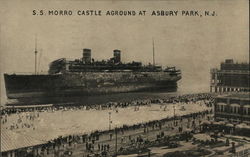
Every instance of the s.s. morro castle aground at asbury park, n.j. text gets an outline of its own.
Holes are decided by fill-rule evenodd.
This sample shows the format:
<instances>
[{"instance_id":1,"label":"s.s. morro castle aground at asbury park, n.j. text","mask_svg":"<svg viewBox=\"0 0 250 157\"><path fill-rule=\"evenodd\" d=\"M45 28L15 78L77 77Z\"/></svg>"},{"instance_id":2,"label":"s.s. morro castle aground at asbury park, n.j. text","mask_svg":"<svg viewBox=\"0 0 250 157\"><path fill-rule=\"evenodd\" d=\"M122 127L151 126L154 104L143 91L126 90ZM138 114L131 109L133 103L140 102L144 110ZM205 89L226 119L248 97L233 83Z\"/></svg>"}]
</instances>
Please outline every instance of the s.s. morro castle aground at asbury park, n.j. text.
<instances>
[{"instance_id":1,"label":"s.s. morro castle aground at asbury park, n.j. text","mask_svg":"<svg viewBox=\"0 0 250 157\"><path fill-rule=\"evenodd\" d=\"M144 10L105 10L107 11L101 10L45 10L41 9L43 10L34 10L32 11L32 15L41 16L188 16L186 17L190 16L195 17L195 16L199 17L206 16L217 16L217 14L215 11L211 11L205 10L206 11L190 10L154 10L150 11Z\"/></svg>"}]
</instances>

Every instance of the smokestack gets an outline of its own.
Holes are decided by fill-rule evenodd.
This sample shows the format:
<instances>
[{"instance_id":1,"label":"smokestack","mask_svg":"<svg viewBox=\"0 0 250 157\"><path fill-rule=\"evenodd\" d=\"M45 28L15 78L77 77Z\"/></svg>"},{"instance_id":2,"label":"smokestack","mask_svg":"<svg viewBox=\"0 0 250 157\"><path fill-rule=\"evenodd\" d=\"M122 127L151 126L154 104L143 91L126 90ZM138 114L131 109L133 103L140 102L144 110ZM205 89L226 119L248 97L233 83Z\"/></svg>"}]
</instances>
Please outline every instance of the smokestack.
<instances>
[{"instance_id":1,"label":"smokestack","mask_svg":"<svg viewBox=\"0 0 250 157\"><path fill-rule=\"evenodd\" d=\"M113 50L113 54L114 56L113 55L114 59L114 63L118 63L121 62L121 51L116 49L117 50Z\"/></svg>"},{"instance_id":2,"label":"smokestack","mask_svg":"<svg viewBox=\"0 0 250 157\"><path fill-rule=\"evenodd\" d=\"M83 49L83 58L82 59L84 63L91 63L91 49L85 49L87 48Z\"/></svg>"}]
</instances>

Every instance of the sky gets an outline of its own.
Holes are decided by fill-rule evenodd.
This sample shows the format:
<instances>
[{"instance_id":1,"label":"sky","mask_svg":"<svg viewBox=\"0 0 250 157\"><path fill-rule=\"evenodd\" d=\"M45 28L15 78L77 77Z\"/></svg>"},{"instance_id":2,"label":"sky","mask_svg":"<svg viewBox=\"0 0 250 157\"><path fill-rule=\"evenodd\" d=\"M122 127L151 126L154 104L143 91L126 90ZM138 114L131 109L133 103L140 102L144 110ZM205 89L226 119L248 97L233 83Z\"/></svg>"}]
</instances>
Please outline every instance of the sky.
<instances>
[{"instance_id":1,"label":"sky","mask_svg":"<svg viewBox=\"0 0 250 157\"><path fill-rule=\"evenodd\" d=\"M60 58L82 58L82 48L88 48L92 49L92 57L97 60L108 59L112 57L112 51L119 48L122 52L122 62L140 61L145 64L152 63L152 39L154 40L155 46L155 56L156 64L164 66L177 66L182 72L181 88L187 89L191 88L201 90L208 89L210 76L209 72L211 67L219 67L220 63L226 59L233 59L239 62L249 62L249 9L248 0L186 0L158 0L154 1L148 0L139 0L133 1L119 0L97 0L91 1L69 0L34 1L26 0L0 1L0 36L1 98L6 97L4 93L3 73L34 72L34 60L35 36L37 36L38 62L38 72L47 71L49 63L54 60ZM146 10L146 16L105 16L105 12L109 10L137 11ZM42 10L46 13L50 10L73 10L73 16L66 16L32 15L34 10ZM102 10L103 16L79 16L75 14L79 10ZM156 10L174 11L178 11L178 16L151 16L151 12ZM180 16L183 11L197 10L202 16ZM204 16L205 11L215 11L217 16Z\"/></svg>"}]
</instances>

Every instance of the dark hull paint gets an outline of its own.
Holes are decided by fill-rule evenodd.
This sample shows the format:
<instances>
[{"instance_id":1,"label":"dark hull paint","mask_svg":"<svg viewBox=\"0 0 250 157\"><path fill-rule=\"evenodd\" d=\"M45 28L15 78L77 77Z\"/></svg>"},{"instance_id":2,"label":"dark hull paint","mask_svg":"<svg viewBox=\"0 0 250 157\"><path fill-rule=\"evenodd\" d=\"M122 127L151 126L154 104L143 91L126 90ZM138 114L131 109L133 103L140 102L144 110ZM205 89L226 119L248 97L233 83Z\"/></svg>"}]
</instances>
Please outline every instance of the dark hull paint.
<instances>
[{"instance_id":1,"label":"dark hull paint","mask_svg":"<svg viewBox=\"0 0 250 157\"><path fill-rule=\"evenodd\" d=\"M12 102L7 103L6 105L12 105L10 106L17 105L28 105L49 104L69 105L74 104L72 105L83 104L87 105L96 104L100 104L110 102L124 102L141 99L154 98L159 98L163 94L161 93L166 93L170 94L172 93L176 93L177 89L177 88L160 89L158 88L156 89L148 89L145 91L140 91L121 93L112 93L95 95L87 96L89 95L79 96L75 96L75 95L63 97L62 96L46 97L28 97L18 98L18 101Z\"/></svg>"},{"instance_id":2,"label":"dark hull paint","mask_svg":"<svg viewBox=\"0 0 250 157\"><path fill-rule=\"evenodd\" d=\"M118 72L120 73L94 73L74 74L46 75L10 75L4 74L7 97L10 99L18 99L23 100L31 98L52 99L58 97L58 98L80 96L104 95L114 93L126 93L130 92L163 90L168 91L176 91L177 87L177 81L181 79L181 76L172 76L167 73L162 72L160 73L154 73L150 72L146 73L125 73Z\"/></svg>"}]
</instances>

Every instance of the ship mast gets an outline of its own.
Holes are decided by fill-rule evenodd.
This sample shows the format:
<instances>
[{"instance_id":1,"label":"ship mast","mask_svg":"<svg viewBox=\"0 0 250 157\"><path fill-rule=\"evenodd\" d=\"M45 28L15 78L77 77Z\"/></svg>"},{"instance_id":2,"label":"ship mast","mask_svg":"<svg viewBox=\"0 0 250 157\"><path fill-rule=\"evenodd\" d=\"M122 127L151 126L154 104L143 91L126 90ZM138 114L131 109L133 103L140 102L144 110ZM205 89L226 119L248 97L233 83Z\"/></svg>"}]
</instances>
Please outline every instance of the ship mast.
<instances>
[{"instance_id":1,"label":"ship mast","mask_svg":"<svg viewBox=\"0 0 250 157\"><path fill-rule=\"evenodd\" d=\"M38 54L37 47L37 34L35 37L35 52L34 50L35 56L35 76L37 73L37 52Z\"/></svg>"},{"instance_id":2,"label":"ship mast","mask_svg":"<svg viewBox=\"0 0 250 157\"><path fill-rule=\"evenodd\" d=\"M153 66L155 66L155 57L154 44L154 39L152 40L153 48Z\"/></svg>"}]
</instances>

